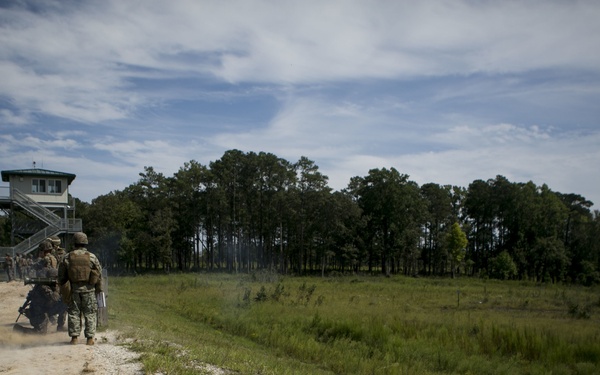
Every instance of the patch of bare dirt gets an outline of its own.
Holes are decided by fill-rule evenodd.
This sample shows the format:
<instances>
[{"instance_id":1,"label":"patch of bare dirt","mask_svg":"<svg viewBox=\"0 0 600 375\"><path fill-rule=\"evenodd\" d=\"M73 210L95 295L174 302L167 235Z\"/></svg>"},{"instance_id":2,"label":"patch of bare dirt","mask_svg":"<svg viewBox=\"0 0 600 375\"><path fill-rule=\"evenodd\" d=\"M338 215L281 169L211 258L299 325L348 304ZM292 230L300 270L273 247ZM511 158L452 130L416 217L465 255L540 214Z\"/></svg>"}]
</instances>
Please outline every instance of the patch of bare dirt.
<instances>
[{"instance_id":1,"label":"patch of bare dirt","mask_svg":"<svg viewBox=\"0 0 600 375\"><path fill-rule=\"evenodd\" d=\"M23 303L30 288L19 281L8 282L0 282L0 374L17 374L22 375L55 374L73 375L88 374L117 375L145 374L136 354L121 346L122 342L118 332L111 330L96 333L96 345L92 346L85 345L85 338L77 345L69 345L70 338L66 332L55 332L56 327L46 335L26 334L12 330L18 315L18 309ZM26 316L21 316L18 323L25 327L31 327Z\"/></svg>"}]
</instances>

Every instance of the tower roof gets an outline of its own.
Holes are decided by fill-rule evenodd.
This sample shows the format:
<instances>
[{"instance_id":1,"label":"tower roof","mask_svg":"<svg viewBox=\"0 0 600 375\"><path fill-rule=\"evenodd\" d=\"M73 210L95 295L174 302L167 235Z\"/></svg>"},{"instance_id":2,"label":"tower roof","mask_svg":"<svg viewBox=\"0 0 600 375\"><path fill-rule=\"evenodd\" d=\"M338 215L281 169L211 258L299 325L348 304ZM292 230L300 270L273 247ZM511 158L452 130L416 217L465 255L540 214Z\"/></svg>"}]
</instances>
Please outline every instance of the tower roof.
<instances>
[{"instance_id":1,"label":"tower roof","mask_svg":"<svg viewBox=\"0 0 600 375\"><path fill-rule=\"evenodd\" d=\"M9 182L9 177L14 175L19 176L28 176L47 177L45 178L52 177L67 178L69 186L74 179L75 179L76 175L74 174L62 172L36 168L31 169L6 170L1 172L2 181Z\"/></svg>"}]
</instances>

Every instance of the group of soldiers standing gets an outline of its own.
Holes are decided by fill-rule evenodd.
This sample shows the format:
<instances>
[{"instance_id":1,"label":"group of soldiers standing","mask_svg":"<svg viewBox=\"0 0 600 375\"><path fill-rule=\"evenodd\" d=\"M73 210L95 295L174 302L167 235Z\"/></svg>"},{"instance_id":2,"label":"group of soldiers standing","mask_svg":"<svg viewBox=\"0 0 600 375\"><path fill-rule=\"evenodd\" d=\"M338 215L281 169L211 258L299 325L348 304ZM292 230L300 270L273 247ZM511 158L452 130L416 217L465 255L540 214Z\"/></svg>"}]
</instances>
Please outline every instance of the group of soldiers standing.
<instances>
[{"instance_id":1,"label":"group of soldiers standing","mask_svg":"<svg viewBox=\"0 0 600 375\"><path fill-rule=\"evenodd\" d=\"M18 280L23 280L30 277L39 277L38 273L48 261L54 268L58 268L58 264L62 261L66 250L60 247L61 241L58 236L52 236L43 241L38 248L39 249L38 256L35 260L31 254L28 255L18 254L13 258L10 254L6 252L4 266L7 277L7 282Z\"/></svg>"},{"instance_id":2,"label":"group of soldiers standing","mask_svg":"<svg viewBox=\"0 0 600 375\"><path fill-rule=\"evenodd\" d=\"M82 231L73 235L73 250L67 253L60 245L61 241L58 236L49 237L38 246L38 258L36 262L32 262L31 270L23 269L28 277L34 274L33 279L25 279L25 283L34 285L33 289L29 292L25 303L19 310L20 314L25 314L29 319L34 331L38 333L45 333L49 324L57 324L57 330L62 331L67 330L71 339L71 344L76 344L83 325L87 345L94 345L94 339L97 322L97 313L98 309L96 295L102 292L102 269L97 257L86 249L88 242L87 236ZM4 267L10 268L14 267L14 262L7 253L7 261ZM15 329L24 330L21 326L15 324ZM65 324L68 319L68 329L65 329ZM15 278L9 276L9 282Z\"/></svg>"},{"instance_id":3,"label":"group of soldiers standing","mask_svg":"<svg viewBox=\"0 0 600 375\"><path fill-rule=\"evenodd\" d=\"M5 270L7 279L7 283L19 279L23 279L26 277L32 277L33 267L35 262L31 254L29 255L25 255L17 254L14 258L8 253L6 253L4 265Z\"/></svg>"}]
</instances>

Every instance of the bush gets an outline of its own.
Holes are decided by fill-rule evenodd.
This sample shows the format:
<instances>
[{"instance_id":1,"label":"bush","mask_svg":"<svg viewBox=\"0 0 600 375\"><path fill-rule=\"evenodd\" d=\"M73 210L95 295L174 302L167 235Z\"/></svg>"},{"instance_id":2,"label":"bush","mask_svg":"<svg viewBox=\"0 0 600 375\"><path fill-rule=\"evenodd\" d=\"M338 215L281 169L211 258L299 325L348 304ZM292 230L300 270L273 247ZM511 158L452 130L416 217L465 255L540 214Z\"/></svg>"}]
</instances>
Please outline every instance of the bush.
<instances>
[{"instance_id":1,"label":"bush","mask_svg":"<svg viewBox=\"0 0 600 375\"><path fill-rule=\"evenodd\" d=\"M600 283L600 273L596 269L595 265L588 261L583 261L581 264L581 271L577 277L577 281L581 284L587 286L591 286L591 285Z\"/></svg>"},{"instance_id":2,"label":"bush","mask_svg":"<svg viewBox=\"0 0 600 375\"><path fill-rule=\"evenodd\" d=\"M517 275L517 267L515 263L510 255L507 251L502 251L498 256L490 260L490 277L505 280L510 279Z\"/></svg>"}]
</instances>

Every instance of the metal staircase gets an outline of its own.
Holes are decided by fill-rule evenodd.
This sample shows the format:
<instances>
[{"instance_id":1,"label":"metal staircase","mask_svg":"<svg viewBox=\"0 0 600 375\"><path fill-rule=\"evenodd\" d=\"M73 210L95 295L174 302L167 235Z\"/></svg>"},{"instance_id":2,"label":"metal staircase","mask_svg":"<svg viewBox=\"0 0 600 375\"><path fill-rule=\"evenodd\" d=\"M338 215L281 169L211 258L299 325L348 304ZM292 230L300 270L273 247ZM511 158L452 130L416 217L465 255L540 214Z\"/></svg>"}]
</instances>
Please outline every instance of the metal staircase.
<instances>
[{"instance_id":1,"label":"metal staircase","mask_svg":"<svg viewBox=\"0 0 600 375\"><path fill-rule=\"evenodd\" d=\"M31 214L51 226L59 227L62 219L57 215L51 211L30 198L26 195L22 193L18 190L13 188L11 191L11 197L13 202L17 204Z\"/></svg>"},{"instance_id":2,"label":"metal staircase","mask_svg":"<svg viewBox=\"0 0 600 375\"><path fill-rule=\"evenodd\" d=\"M0 252L7 252L27 254L35 250L42 241L51 236L63 233L70 233L77 232L82 230L82 219L64 219L57 215L53 212L32 199L18 190L13 188L11 191L11 201L23 209L29 214L47 224L45 228L30 236L15 246L7 248L0 248Z\"/></svg>"}]
</instances>

